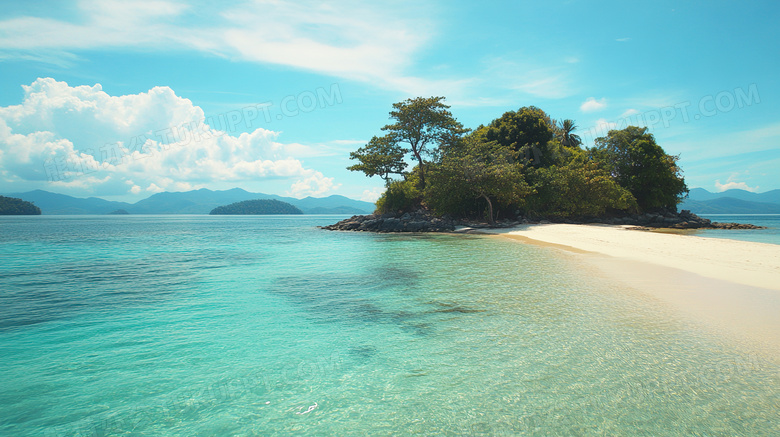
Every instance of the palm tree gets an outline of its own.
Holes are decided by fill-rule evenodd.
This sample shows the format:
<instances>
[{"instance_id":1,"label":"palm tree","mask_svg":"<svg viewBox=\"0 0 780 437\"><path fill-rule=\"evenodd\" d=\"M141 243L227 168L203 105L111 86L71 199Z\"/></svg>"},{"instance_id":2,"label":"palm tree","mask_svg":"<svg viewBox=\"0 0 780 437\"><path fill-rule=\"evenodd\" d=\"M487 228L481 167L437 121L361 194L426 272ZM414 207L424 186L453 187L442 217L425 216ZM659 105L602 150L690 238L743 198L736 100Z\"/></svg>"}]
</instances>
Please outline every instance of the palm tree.
<instances>
[{"instance_id":1,"label":"palm tree","mask_svg":"<svg viewBox=\"0 0 780 437\"><path fill-rule=\"evenodd\" d=\"M572 133L577 129L577 127L573 120L569 119L561 120L558 124L558 128L560 135L561 143L565 146L571 147L575 147L579 146L582 142L581 138L577 135Z\"/></svg>"}]
</instances>

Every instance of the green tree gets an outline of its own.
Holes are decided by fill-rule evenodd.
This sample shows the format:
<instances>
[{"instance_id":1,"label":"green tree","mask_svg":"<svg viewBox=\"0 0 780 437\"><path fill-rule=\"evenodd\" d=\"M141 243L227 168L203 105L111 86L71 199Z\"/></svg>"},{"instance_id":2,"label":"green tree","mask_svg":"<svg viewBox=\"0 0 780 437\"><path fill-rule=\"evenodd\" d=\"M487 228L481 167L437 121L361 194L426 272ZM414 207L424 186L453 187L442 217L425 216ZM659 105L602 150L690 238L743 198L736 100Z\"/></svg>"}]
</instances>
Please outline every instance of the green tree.
<instances>
[{"instance_id":1,"label":"green tree","mask_svg":"<svg viewBox=\"0 0 780 437\"><path fill-rule=\"evenodd\" d=\"M40 215L41 211L39 207L35 206L32 202L25 201L21 199L8 197L0 196L0 215Z\"/></svg>"},{"instance_id":2,"label":"green tree","mask_svg":"<svg viewBox=\"0 0 780 437\"><path fill-rule=\"evenodd\" d=\"M528 199L526 211L534 215L570 218L599 217L607 212L620 210L632 212L636 210L636 201L631 193L616 182L607 170L598 163L587 159L586 153L579 149L573 155L571 160L562 166L552 166L538 169L531 175L536 194Z\"/></svg>"},{"instance_id":3,"label":"green tree","mask_svg":"<svg viewBox=\"0 0 780 437\"><path fill-rule=\"evenodd\" d=\"M301 210L293 205L288 203L273 199L256 199L237 202L227 205L214 208L209 214L212 215L260 215L283 214L304 214Z\"/></svg>"},{"instance_id":4,"label":"green tree","mask_svg":"<svg viewBox=\"0 0 780 437\"><path fill-rule=\"evenodd\" d=\"M646 128L630 126L622 130L610 130L607 136L595 139L595 147L589 150L592 158L601 163L608 169L619 185L630 191L635 198L641 211L662 208L675 210L688 190L680 168L677 164L679 157L666 154Z\"/></svg>"},{"instance_id":5,"label":"green tree","mask_svg":"<svg viewBox=\"0 0 780 437\"><path fill-rule=\"evenodd\" d=\"M434 167L432 174L432 180L425 193L425 201L438 213L464 213L464 207L469 206L469 200L476 199L484 200L487 210L486 216L492 225L495 221L495 205L516 206L532 191L525 180L522 171L522 165L514 160L514 154L494 142L484 142L479 136L471 135L463 140L463 144L457 153L451 153L444 156L439 164Z\"/></svg>"},{"instance_id":6,"label":"green tree","mask_svg":"<svg viewBox=\"0 0 780 437\"><path fill-rule=\"evenodd\" d=\"M385 180L385 186L389 188L391 180L390 175L395 174L402 175L407 164L403 159L408 150L402 148L387 136L378 137L374 136L365 146L350 154L350 159L357 159L359 163L346 168L351 171L362 171L369 177L377 175Z\"/></svg>"},{"instance_id":7,"label":"green tree","mask_svg":"<svg viewBox=\"0 0 780 437\"><path fill-rule=\"evenodd\" d=\"M486 126L481 126L477 131L482 135L486 141L493 141L504 147L515 151L518 158L524 159L536 165L545 166L555 163L557 156L554 146L550 144L554 137L552 127L550 123L550 117L542 110L533 106L521 108L517 111L510 111L505 113L499 118L494 120Z\"/></svg>"},{"instance_id":8,"label":"green tree","mask_svg":"<svg viewBox=\"0 0 780 437\"><path fill-rule=\"evenodd\" d=\"M421 190L425 188L426 157L436 156L441 145L457 141L463 133L467 132L448 110L449 106L444 104L445 97L432 97L428 98L418 97L394 104L390 116L395 122L385 126L381 129L388 132L387 138L389 143L397 145L404 143L409 145L409 149L418 163L420 175L419 180Z\"/></svg>"},{"instance_id":9,"label":"green tree","mask_svg":"<svg viewBox=\"0 0 780 437\"><path fill-rule=\"evenodd\" d=\"M400 181L392 181L384 192L376 202L376 212L381 214L388 213L400 213L410 211L420 206L421 194L417 188L418 181L414 174L408 180Z\"/></svg>"},{"instance_id":10,"label":"green tree","mask_svg":"<svg viewBox=\"0 0 780 437\"><path fill-rule=\"evenodd\" d=\"M581 138L577 135L573 133L577 128L577 127L574 121L570 119L566 119L559 122L558 127L558 132L559 130L561 144L568 147L578 147L582 142Z\"/></svg>"}]
</instances>

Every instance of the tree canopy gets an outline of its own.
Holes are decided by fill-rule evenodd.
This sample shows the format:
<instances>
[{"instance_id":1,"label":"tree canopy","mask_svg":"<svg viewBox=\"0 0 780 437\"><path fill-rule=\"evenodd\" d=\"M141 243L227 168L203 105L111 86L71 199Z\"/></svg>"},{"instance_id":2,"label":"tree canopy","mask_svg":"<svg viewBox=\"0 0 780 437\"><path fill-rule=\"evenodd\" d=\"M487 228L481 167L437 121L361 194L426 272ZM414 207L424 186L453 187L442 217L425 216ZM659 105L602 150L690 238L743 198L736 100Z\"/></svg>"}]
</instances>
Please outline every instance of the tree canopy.
<instances>
[{"instance_id":1,"label":"tree canopy","mask_svg":"<svg viewBox=\"0 0 780 437\"><path fill-rule=\"evenodd\" d=\"M444 103L445 97L418 97L393 104L393 109L390 113L390 117L394 122L383 127L382 130L387 132L385 141L389 144L399 145L404 144L409 146L408 150L412 153L419 169L419 189L425 189L426 157L436 156L441 145L457 141L463 133L467 132L448 110L450 107Z\"/></svg>"},{"instance_id":2,"label":"tree canopy","mask_svg":"<svg viewBox=\"0 0 780 437\"><path fill-rule=\"evenodd\" d=\"M663 208L674 210L687 190L675 156L667 155L645 128L632 127L612 131L604 138L596 139L596 147L583 149L574 119L563 119L558 121L537 107L527 106L509 112L470 133L452 116L441 97L419 98L394 104L390 115L396 122L382 128L388 133L383 137L375 137L365 146L349 156L361 162L348 168L364 172L368 176L379 175L385 179L387 189L377 202L377 212L400 212L423 206L438 214L483 218L492 223L498 218L522 215L540 218L580 218L631 213ZM407 172L404 157L409 151L416 164ZM403 174L403 180L391 181L390 174Z\"/></svg>"},{"instance_id":3,"label":"tree canopy","mask_svg":"<svg viewBox=\"0 0 780 437\"><path fill-rule=\"evenodd\" d=\"M477 135L471 135L465 139L457 150L444 156L432 172L432 181L425 193L429 203L435 211L442 213L460 213L476 199L484 200L487 206L486 217L491 224L495 219L495 206L509 207L520 204L532 190L527 183L522 171L522 164L515 159L513 153L494 142L484 141Z\"/></svg>"},{"instance_id":4,"label":"tree canopy","mask_svg":"<svg viewBox=\"0 0 780 437\"><path fill-rule=\"evenodd\" d=\"M304 214L300 209L288 203L272 199L257 199L238 202L233 203L228 205L215 208L209 213L212 215L260 215L283 214Z\"/></svg>"},{"instance_id":5,"label":"tree canopy","mask_svg":"<svg viewBox=\"0 0 780 437\"><path fill-rule=\"evenodd\" d=\"M523 159L535 165L549 165L556 156L551 149L549 144L554 138L552 126L548 123L548 117L546 113L537 107L531 106L521 108L517 111L510 111L505 113L499 118L492 121L486 126L481 126L477 131L482 135L486 141L493 141L503 147L517 152L517 157Z\"/></svg>"},{"instance_id":6,"label":"tree canopy","mask_svg":"<svg viewBox=\"0 0 780 437\"><path fill-rule=\"evenodd\" d=\"M378 137L374 136L365 146L350 154L350 159L357 159L359 163L346 168L351 171L362 171L369 177L377 175L384 179L386 187L390 185L391 180L390 175L395 174L402 175L407 164L403 159L408 150L402 148L388 136Z\"/></svg>"},{"instance_id":7,"label":"tree canopy","mask_svg":"<svg viewBox=\"0 0 780 437\"><path fill-rule=\"evenodd\" d=\"M606 137L596 138L594 148L590 150L593 159L604 164L620 186L630 191L636 199L639 209L650 210L658 208L674 209L688 191L682 172L677 164L679 157L666 154L646 128L630 126L622 130L611 130Z\"/></svg>"},{"instance_id":8,"label":"tree canopy","mask_svg":"<svg viewBox=\"0 0 780 437\"><path fill-rule=\"evenodd\" d=\"M39 207L35 206L32 202L25 201L18 198L0 196L0 215L40 215L41 211Z\"/></svg>"}]
</instances>

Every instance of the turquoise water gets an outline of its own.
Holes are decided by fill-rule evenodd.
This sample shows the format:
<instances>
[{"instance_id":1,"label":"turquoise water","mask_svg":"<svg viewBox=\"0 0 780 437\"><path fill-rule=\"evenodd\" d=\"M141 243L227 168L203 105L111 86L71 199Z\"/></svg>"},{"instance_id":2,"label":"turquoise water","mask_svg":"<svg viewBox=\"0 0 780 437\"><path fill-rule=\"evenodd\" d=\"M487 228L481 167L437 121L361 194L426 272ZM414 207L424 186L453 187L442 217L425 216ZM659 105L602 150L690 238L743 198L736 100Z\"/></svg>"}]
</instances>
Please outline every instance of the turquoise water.
<instances>
[{"instance_id":1,"label":"turquoise water","mask_svg":"<svg viewBox=\"0 0 780 437\"><path fill-rule=\"evenodd\" d=\"M771 359L724 342L642 295L590 276L574 260L547 249L493 237L432 235L383 235L329 232L316 229L341 217L142 216L0 217L0 436L132 435L136 436L389 435L778 435L780 429L779 365Z\"/></svg>"},{"instance_id":2,"label":"turquoise water","mask_svg":"<svg viewBox=\"0 0 780 437\"><path fill-rule=\"evenodd\" d=\"M717 222L747 223L766 227L766 229L748 230L717 230L713 229L696 231L696 235L715 238L724 238L776 244L780 244L780 214L760 214L754 215L740 214L736 215L714 214L701 216Z\"/></svg>"}]
</instances>

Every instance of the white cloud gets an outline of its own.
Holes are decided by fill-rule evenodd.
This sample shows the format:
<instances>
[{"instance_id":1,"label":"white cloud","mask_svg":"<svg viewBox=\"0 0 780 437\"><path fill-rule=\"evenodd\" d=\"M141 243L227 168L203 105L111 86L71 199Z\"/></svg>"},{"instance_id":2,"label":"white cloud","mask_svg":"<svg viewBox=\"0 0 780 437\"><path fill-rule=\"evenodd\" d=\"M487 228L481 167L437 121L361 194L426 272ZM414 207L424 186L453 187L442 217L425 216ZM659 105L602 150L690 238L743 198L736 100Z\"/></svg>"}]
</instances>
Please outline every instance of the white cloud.
<instances>
[{"instance_id":1,"label":"white cloud","mask_svg":"<svg viewBox=\"0 0 780 437\"><path fill-rule=\"evenodd\" d=\"M734 180L739 177L739 173L735 173L730 175L726 183L721 183L720 180L716 180L715 185L718 192L721 192L732 189L738 189L747 191L752 192L757 192L759 186L751 187L745 182L741 182Z\"/></svg>"},{"instance_id":2,"label":"white cloud","mask_svg":"<svg viewBox=\"0 0 780 437\"><path fill-rule=\"evenodd\" d=\"M153 193L158 193L166 190L158 186L154 183L151 183L145 190L145 191Z\"/></svg>"},{"instance_id":3,"label":"white cloud","mask_svg":"<svg viewBox=\"0 0 780 437\"><path fill-rule=\"evenodd\" d=\"M627 42L631 40L631 38L629 37L625 37L623 38L619 38L615 39L615 41L620 42Z\"/></svg>"},{"instance_id":4,"label":"white cloud","mask_svg":"<svg viewBox=\"0 0 780 437\"><path fill-rule=\"evenodd\" d=\"M316 197L320 197L329 192L338 188L342 184L334 184L334 178L330 177L326 177L320 172L317 171L313 172L308 172L309 176L294 183L286 194L295 197L300 198L308 196Z\"/></svg>"},{"instance_id":5,"label":"white cloud","mask_svg":"<svg viewBox=\"0 0 780 437\"><path fill-rule=\"evenodd\" d=\"M360 200L368 202L375 203L379 197L383 194L386 188L382 187L376 187L369 190L369 189L364 190L361 196L360 195Z\"/></svg>"},{"instance_id":6,"label":"white cloud","mask_svg":"<svg viewBox=\"0 0 780 437\"><path fill-rule=\"evenodd\" d=\"M144 93L113 97L103 91L100 85L70 87L66 83L45 78L23 87L25 92L22 104L0 108L0 173L11 182L36 181L51 181L54 186L79 188L93 194L116 195L129 193L138 194L142 189L150 193L168 190L185 191L215 181L256 181L265 178L286 178L296 183L296 192L322 194L338 186L315 170L304 167L294 154L312 151L301 145L287 145L277 141L278 133L260 128L235 136L209 125L201 109L189 100L178 96L169 87L156 87Z\"/></svg>"},{"instance_id":7,"label":"white cloud","mask_svg":"<svg viewBox=\"0 0 780 437\"><path fill-rule=\"evenodd\" d=\"M622 114L621 114L620 118L627 118L640 113L638 110L632 108L627 110Z\"/></svg>"},{"instance_id":8,"label":"white cloud","mask_svg":"<svg viewBox=\"0 0 780 437\"><path fill-rule=\"evenodd\" d=\"M601 110L607 107L606 99L604 98L597 100L593 97L590 97L584 102L580 105L580 110L584 112L593 112Z\"/></svg>"},{"instance_id":9,"label":"white cloud","mask_svg":"<svg viewBox=\"0 0 780 437\"><path fill-rule=\"evenodd\" d=\"M429 18L435 15L425 10L427 6L409 1L403 4L379 5L354 0L332 3L313 0L291 1L259 0L242 2L225 7L221 4L191 4L181 1L143 0L82 0L72 12L76 18L71 21L25 16L0 21L0 49L4 49L5 56L28 57L40 53L54 53L50 57L61 62L76 55L71 52L119 48L170 49L193 50L223 57L255 62L281 65L346 78L377 83L390 88L408 91L421 88L427 81L409 76L404 73L418 51L430 38L435 27Z\"/></svg>"},{"instance_id":10,"label":"white cloud","mask_svg":"<svg viewBox=\"0 0 780 437\"><path fill-rule=\"evenodd\" d=\"M23 16L0 21L0 58L31 59L67 66L76 64L84 52L129 49L133 51L185 50L228 59L283 66L345 79L365 82L408 95L446 95L451 103L467 106L503 106L516 103L524 94L544 98L563 98L573 94L569 71L580 60L575 57L560 57L544 64L515 61L505 63L496 71L491 63L465 77L453 69L421 69L417 63L431 42L436 42L441 28L438 22L445 6L409 0L400 0L390 3L344 0L337 2L324 2L317 0L247 0L228 3L179 0L82 0L68 11L68 18L58 19ZM527 59L533 57L525 54L515 59Z\"/></svg>"},{"instance_id":11,"label":"white cloud","mask_svg":"<svg viewBox=\"0 0 780 437\"><path fill-rule=\"evenodd\" d=\"M756 192L759 188L758 186L754 187L750 187L747 183L743 182L734 182L734 181L723 184L722 185L719 180L715 182L716 189L717 187L718 192L721 192L732 189L739 189L748 191L752 192Z\"/></svg>"}]
</instances>

